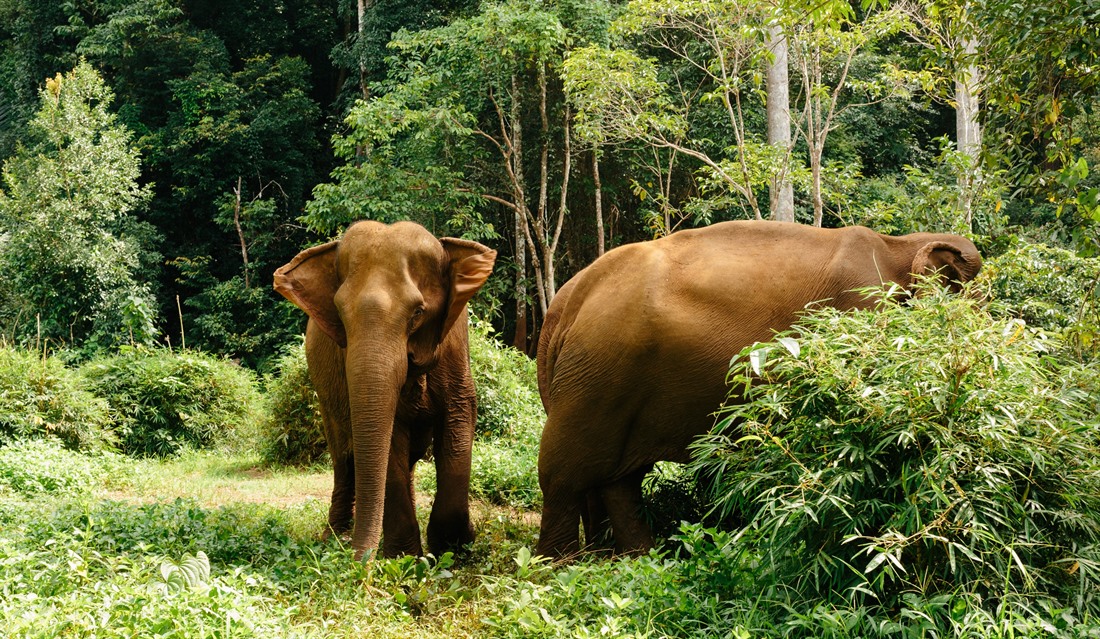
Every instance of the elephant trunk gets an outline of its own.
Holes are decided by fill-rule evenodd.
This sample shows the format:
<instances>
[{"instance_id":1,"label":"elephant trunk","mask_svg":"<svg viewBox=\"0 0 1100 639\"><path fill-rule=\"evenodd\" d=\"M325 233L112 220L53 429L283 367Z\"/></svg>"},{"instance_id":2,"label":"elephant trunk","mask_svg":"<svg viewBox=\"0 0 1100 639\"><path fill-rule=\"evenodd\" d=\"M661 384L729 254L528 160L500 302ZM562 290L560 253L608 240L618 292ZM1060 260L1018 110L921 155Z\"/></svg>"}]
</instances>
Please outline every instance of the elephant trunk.
<instances>
[{"instance_id":1,"label":"elephant trunk","mask_svg":"<svg viewBox=\"0 0 1100 639\"><path fill-rule=\"evenodd\" d=\"M356 558L360 560L366 552L377 550L381 538L387 473L395 417L400 392L406 378L408 365L404 336L385 336L375 327L375 335L355 339L350 334L346 363L347 378L350 391L351 439L354 461L355 510L352 543Z\"/></svg>"}]
</instances>

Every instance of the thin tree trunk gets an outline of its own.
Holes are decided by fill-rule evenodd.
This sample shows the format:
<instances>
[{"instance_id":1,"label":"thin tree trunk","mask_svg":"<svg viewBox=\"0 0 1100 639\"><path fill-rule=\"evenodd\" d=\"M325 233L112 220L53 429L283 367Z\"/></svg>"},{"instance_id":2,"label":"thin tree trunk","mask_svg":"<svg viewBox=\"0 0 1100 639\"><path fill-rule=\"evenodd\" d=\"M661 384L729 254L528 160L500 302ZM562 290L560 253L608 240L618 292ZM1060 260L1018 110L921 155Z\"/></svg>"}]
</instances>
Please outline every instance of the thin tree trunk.
<instances>
[{"instance_id":1,"label":"thin tree trunk","mask_svg":"<svg viewBox=\"0 0 1100 639\"><path fill-rule=\"evenodd\" d=\"M571 133L570 125L571 111L567 103L564 107L564 135L563 146L564 162L560 194L560 199L553 237L545 248L544 257L547 297L546 302L548 306L556 294L555 258L567 210L567 197L571 174L572 158ZM542 308L543 316L548 308Z\"/></svg>"},{"instance_id":2,"label":"thin tree trunk","mask_svg":"<svg viewBox=\"0 0 1100 639\"><path fill-rule=\"evenodd\" d=\"M769 40L768 46L774 57L767 65L767 106L768 142L779 149L785 158L770 184L770 210L772 220L794 222L793 188L790 179L790 159L791 141L789 83L788 76L788 43L780 25L772 25L768 30Z\"/></svg>"},{"instance_id":3,"label":"thin tree trunk","mask_svg":"<svg viewBox=\"0 0 1100 639\"><path fill-rule=\"evenodd\" d=\"M357 47L360 52L362 51L362 43L365 36L365 21L367 12L373 4L373 0L358 0L357 7L359 46ZM359 81L362 98L365 100L369 98L369 91L366 79L367 75L365 62L360 53L359 68Z\"/></svg>"},{"instance_id":4,"label":"thin tree trunk","mask_svg":"<svg viewBox=\"0 0 1100 639\"><path fill-rule=\"evenodd\" d=\"M526 202L522 183L523 177L522 154L522 124L520 116L520 100L517 77L512 75L512 103L511 108L512 130L512 160L515 197L515 258L517 270L514 292L516 301L516 332L513 344L519 350L527 353L527 327L526 254L527 249L526 240Z\"/></svg>"},{"instance_id":5,"label":"thin tree trunk","mask_svg":"<svg viewBox=\"0 0 1100 639\"><path fill-rule=\"evenodd\" d=\"M812 176L812 200L814 216L813 226L820 228L823 223L823 212L822 181L821 176L822 170L820 149L813 153L811 170Z\"/></svg>"},{"instance_id":6,"label":"thin tree trunk","mask_svg":"<svg viewBox=\"0 0 1100 639\"><path fill-rule=\"evenodd\" d=\"M597 257L601 256L605 253L604 224L602 205L602 189L599 168L599 148L593 148L592 157L592 165L595 193L595 206L597 241Z\"/></svg>"},{"instance_id":7,"label":"thin tree trunk","mask_svg":"<svg viewBox=\"0 0 1100 639\"><path fill-rule=\"evenodd\" d=\"M243 263L244 281L244 285L245 289L250 288L250 269L247 249L247 245L240 220L242 208L242 180L239 175L236 188L234 190L235 197L234 210L234 222L240 244Z\"/></svg>"}]
</instances>

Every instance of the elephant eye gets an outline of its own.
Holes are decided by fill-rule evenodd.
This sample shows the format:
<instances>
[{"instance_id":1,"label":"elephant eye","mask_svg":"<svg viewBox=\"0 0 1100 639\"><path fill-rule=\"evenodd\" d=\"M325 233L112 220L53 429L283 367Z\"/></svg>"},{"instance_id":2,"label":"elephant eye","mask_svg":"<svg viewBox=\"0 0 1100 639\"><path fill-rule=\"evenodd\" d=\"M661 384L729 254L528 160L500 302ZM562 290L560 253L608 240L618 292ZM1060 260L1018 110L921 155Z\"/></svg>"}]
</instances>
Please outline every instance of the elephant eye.
<instances>
[{"instance_id":1,"label":"elephant eye","mask_svg":"<svg viewBox=\"0 0 1100 639\"><path fill-rule=\"evenodd\" d=\"M424 311L425 310L421 307L417 307L413 312L413 319L417 319L423 315Z\"/></svg>"}]
</instances>

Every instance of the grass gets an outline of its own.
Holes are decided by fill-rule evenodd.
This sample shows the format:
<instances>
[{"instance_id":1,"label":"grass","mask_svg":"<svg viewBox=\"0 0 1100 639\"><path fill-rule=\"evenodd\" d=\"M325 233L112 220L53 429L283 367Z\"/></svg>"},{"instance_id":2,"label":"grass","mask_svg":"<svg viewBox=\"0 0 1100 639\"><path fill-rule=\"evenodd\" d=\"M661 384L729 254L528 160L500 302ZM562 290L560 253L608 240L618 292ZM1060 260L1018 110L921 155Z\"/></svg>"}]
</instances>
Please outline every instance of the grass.
<instances>
[{"instance_id":1,"label":"grass","mask_svg":"<svg viewBox=\"0 0 1100 639\"><path fill-rule=\"evenodd\" d=\"M320 541L331 482L327 467L261 469L252 455L192 451L170 461L114 459L115 471L82 494L17 494L0 482L0 623L7 637L69 636L324 637L482 637L486 600L478 584L485 575L508 575L516 569L512 558L535 538L537 518L532 511L478 501L472 506L479 539L457 566L449 556L437 561L414 558L358 564L342 540ZM209 574L194 584L180 584L180 577L200 556L209 559ZM420 515L426 520L431 497L426 493L419 498Z\"/></svg>"},{"instance_id":2,"label":"grass","mask_svg":"<svg viewBox=\"0 0 1100 639\"><path fill-rule=\"evenodd\" d=\"M280 507L292 507L315 501L327 504L332 485L331 469L320 465L302 469L287 467L262 467L261 461L257 456L245 454L228 454L217 451L194 451L163 462L149 459L135 461L132 473L122 488L101 492L100 497L130 501L169 500L179 498L194 500L204 506L214 508L235 503L269 504Z\"/></svg>"}]
</instances>

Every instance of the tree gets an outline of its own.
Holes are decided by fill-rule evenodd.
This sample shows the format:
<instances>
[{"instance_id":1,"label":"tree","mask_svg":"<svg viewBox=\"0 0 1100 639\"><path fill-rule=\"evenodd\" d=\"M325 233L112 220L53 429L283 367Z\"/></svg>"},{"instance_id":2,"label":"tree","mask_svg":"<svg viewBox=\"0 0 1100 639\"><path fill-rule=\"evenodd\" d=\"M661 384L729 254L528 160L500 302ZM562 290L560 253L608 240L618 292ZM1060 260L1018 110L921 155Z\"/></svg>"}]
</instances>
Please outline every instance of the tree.
<instances>
[{"instance_id":1,"label":"tree","mask_svg":"<svg viewBox=\"0 0 1100 639\"><path fill-rule=\"evenodd\" d=\"M856 54L876 41L897 32L902 26L899 13L893 10L875 12L858 21L848 2L826 2L811 5L789 16L786 32L791 42L793 59L800 72L802 111L796 122L799 134L806 143L811 177L810 194L813 210L813 224L820 227L823 223L824 203L822 178L824 153L828 136L839 124L838 117L843 111L882 99L886 89L871 82L861 82L861 88L870 95L867 101L858 104L841 99L851 83L849 75Z\"/></svg>"},{"instance_id":2,"label":"tree","mask_svg":"<svg viewBox=\"0 0 1100 639\"><path fill-rule=\"evenodd\" d=\"M437 231L447 228L483 238L497 230L482 223L476 211L490 202L509 211L514 244L517 345L526 349L527 274L529 258L538 310L544 314L557 289L556 265L572 170L572 113L556 91L557 69L564 53L567 32L555 14L524 0L485 5L479 14L427 31L399 33L390 44L395 53L389 81L380 84L370 100L358 102L347 119L350 133L337 139L337 152L349 162L333 170L334 183L317 187L305 219L310 226L327 233L359 216L383 220L414 219ZM362 150L352 163L353 149Z\"/></svg>"},{"instance_id":3,"label":"tree","mask_svg":"<svg viewBox=\"0 0 1100 639\"><path fill-rule=\"evenodd\" d=\"M926 76L926 88L932 98L952 104L956 115L956 148L968 162L959 167L958 184L966 227L972 229L974 214L974 194L979 189L982 143L979 119L980 97L984 83L978 51L986 47L979 45L983 34L973 18L970 0L909 0L895 5L910 20L905 30L913 39L931 54L932 73Z\"/></svg>"},{"instance_id":4,"label":"tree","mask_svg":"<svg viewBox=\"0 0 1100 639\"><path fill-rule=\"evenodd\" d=\"M783 155L785 161L782 169L775 174L769 186L770 190L769 209L773 220L794 222L793 186L788 173L792 145L790 121L788 66L788 43L781 24L777 21L768 26L768 40L767 47L770 54L766 67L767 83L767 105L768 143L776 147Z\"/></svg>"},{"instance_id":5,"label":"tree","mask_svg":"<svg viewBox=\"0 0 1100 639\"><path fill-rule=\"evenodd\" d=\"M1010 171L1013 180L1028 198L1055 203L1058 216L1075 211L1077 221L1070 224L1081 248L1100 253L1100 185L1089 179L1088 146L1098 147L1096 134L1081 126L1081 119L1094 110L1100 95L1100 75L1095 72L1100 59L1100 7L1091 0L1068 0L1051 3L1023 3L1010 0L991 0L973 5L973 18L986 38L985 56L986 66L984 134L988 151L996 162Z\"/></svg>"},{"instance_id":6,"label":"tree","mask_svg":"<svg viewBox=\"0 0 1100 639\"><path fill-rule=\"evenodd\" d=\"M61 345L93 350L123 343L148 343L154 339L154 312L150 289L141 270L144 261L154 261L141 245L152 233L134 217L149 200L150 190L139 185L140 159L132 144L132 135L109 110L113 94L90 65L82 61L71 72L48 79L40 94L40 108L30 124L30 139L3 165L5 191L0 191L0 261L6 274L2 291L4 314L14 336L23 342L39 338Z\"/></svg>"},{"instance_id":7,"label":"tree","mask_svg":"<svg viewBox=\"0 0 1100 639\"><path fill-rule=\"evenodd\" d=\"M703 166L702 189L733 192L739 204L753 217L763 217L755 190L767 185L775 171L776 151L747 126L747 108L761 98L763 79L759 71L766 57L763 5L755 1L635 0L612 25L612 33L636 40L639 47L646 47L675 62L660 74L653 59L646 59L633 50L602 50L591 46L577 52L567 68L567 85L592 129L604 128L599 135L621 140L636 139L654 148L673 152L667 164L674 164L675 155L685 155ZM724 145L691 128L694 117L721 122ZM600 78L603 66L613 78ZM716 105L715 112L708 111L708 105Z\"/></svg>"}]
</instances>

